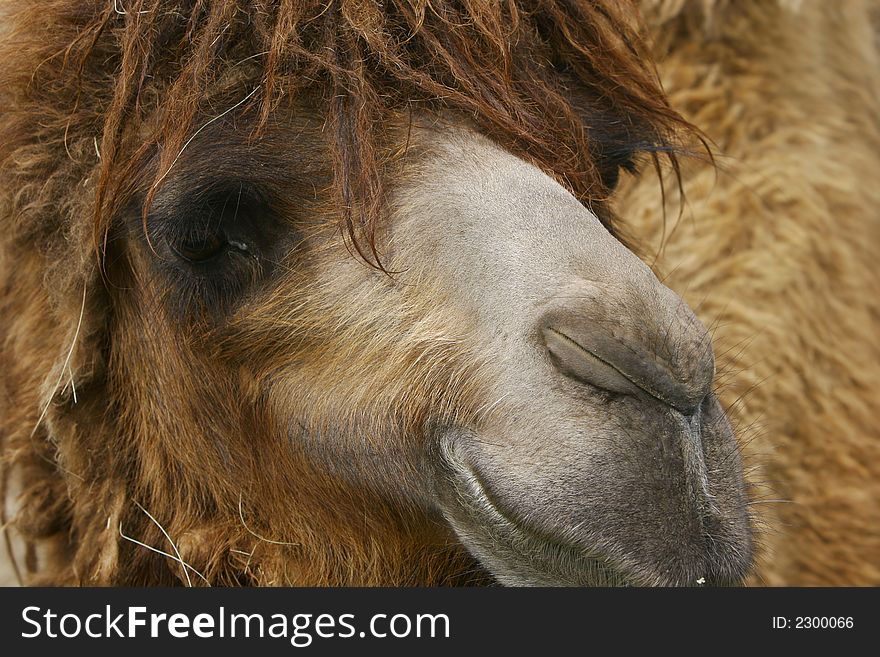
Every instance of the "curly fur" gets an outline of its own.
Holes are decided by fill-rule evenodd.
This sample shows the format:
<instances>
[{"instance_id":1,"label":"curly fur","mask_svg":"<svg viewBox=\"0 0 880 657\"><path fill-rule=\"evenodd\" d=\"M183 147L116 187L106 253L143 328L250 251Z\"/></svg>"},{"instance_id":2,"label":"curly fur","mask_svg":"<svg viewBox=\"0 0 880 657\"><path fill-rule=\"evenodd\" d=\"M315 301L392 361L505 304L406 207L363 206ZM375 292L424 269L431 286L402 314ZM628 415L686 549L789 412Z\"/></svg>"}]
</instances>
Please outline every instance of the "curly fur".
<instances>
[{"instance_id":1,"label":"curly fur","mask_svg":"<svg viewBox=\"0 0 880 657\"><path fill-rule=\"evenodd\" d=\"M409 295L399 307L373 308L328 300L330 282L316 278L300 280L301 316L282 315L288 336L304 336L317 325L333 328L329 344L301 343L298 357L309 364L298 381L274 382L271 367L252 372L241 344L260 343L271 363L272 324L283 310L264 304L251 323L231 327L207 354L176 333L155 281L143 280L127 297L115 252L114 218L133 197L152 198L199 128L233 107L249 117L257 140L286 95L306 94L301 81L312 79L332 137L321 156L331 170L325 231L341 225L362 257L382 267L376 228L384 181L372 173L395 164L409 102L465 113L503 146L550 171L586 203L604 199L590 151L594 142L549 75L525 66L503 46L518 29L522 48L568 68L632 120L626 140L664 151L686 127L659 92L630 16L613 3L592 3L573 16L549 1L535 14L495 3L465 2L467 19L438 10L447 3L401 2L389 30L380 30L368 3L336 3L280 2L92 2L52 0L19 12L4 45L0 270L3 276L0 410L5 498L13 476L19 493L13 526L29 545L22 563L29 584L440 584L484 582L486 577L440 523L382 489L352 485L295 450L280 459L274 446L290 437L263 402L269 389L288 401L306 437L331 430L363 436L391 461L412 465L408 432L432 410L468 416L485 409L480 363L457 352L468 330L468 319L443 316L440 292ZM695 169L684 177L691 206L665 246L660 266L715 327L725 396L747 439L757 500L792 500L766 506L765 554L756 580L773 584L880 583L877 407L878 247L878 55L866 4L645 2L665 85L687 118L706 130L723 154L720 173ZM635 181L619 205L627 225L646 238L659 232L657 183ZM392 36L421 25L425 35L401 54ZM433 67L425 79L416 64L430 55ZM387 133L376 131L377 117L392 116ZM449 325L459 325L461 342L449 341ZM545 31L541 47L530 41L539 27ZM4 2L6 14L29 3ZM327 60L327 44L344 59ZM347 378L333 378L344 362Z\"/></svg>"},{"instance_id":2,"label":"curly fur","mask_svg":"<svg viewBox=\"0 0 880 657\"><path fill-rule=\"evenodd\" d=\"M593 157L598 128L571 103L566 84L576 82L613 120L618 138L649 151L671 151L677 135L690 129L663 97L628 4L393 1L379 13L374 2L127 0L123 2L56 0L35 4L9 0L2 5L9 27L0 54L4 110L0 124L2 247L2 440L5 475L21 482L14 527L31 547L26 562L29 583L401 584L479 581L484 576L443 524L371 480L370 468L397 467L401 478L417 477L418 427L429 413L440 419L478 414L485 405L478 357L461 352L468 321L443 312L442 290L402 291L398 304L383 307L335 290L318 264L339 259L343 248L309 254L312 264L288 282L297 297L278 308L271 297L213 333L209 320L185 326L168 306L169 284L148 275L138 251L126 243L122 216L142 209L145 230L152 202L205 139L223 145L223 134L245 135L238 152L272 144L281 114L295 101L322 120L300 125L318 224L309 229L331 236L340 226L362 258L381 268L376 235L383 185L408 149L407 117L439 111L463 117L515 153L558 177L584 202L599 203L607 196ZM358 486L303 451L332 434L337 460L362 469ZM303 365L282 381L275 372L291 361ZM204 166L224 167L222 152L215 150ZM290 426L278 417L280 398ZM277 169L275 183L291 177Z\"/></svg>"}]
</instances>

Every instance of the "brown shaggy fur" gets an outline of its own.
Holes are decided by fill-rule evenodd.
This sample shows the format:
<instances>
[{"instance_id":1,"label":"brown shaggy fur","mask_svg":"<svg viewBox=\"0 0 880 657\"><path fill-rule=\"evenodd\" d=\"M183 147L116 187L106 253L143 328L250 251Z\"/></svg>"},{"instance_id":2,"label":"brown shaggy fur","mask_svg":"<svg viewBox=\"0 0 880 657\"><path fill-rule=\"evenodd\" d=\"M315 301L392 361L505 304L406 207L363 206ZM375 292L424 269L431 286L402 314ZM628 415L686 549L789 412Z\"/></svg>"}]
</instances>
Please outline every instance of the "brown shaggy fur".
<instances>
[{"instance_id":1,"label":"brown shaggy fur","mask_svg":"<svg viewBox=\"0 0 880 657\"><path fill-rule=\"evenodd\" d=\"M406 144L409 112L454 111L508 148L545 168L589 205L605 199L592 155L598 139L566 91L577 85L628 126L620 141L666 152L685 126L659 93L630 11L620 3L490 2L398 1L382 16L368 2L61 0L33 3L4 0L4 13L21 10L1 48L0 181L1 368L0 410L5 489L13 475L21 491L13 526L31 547L22 563L28 583L101 584L416 584L480 582L483 576L440 523L386 490L352 485L286 445L289 430L265 399L280 396L307 436L329 430L364 437L412 478L412 445L403 438L433 408L465 416L479 412L480 364L455 352L447 340L450 324L468 325L415 295L407 307L370 308L326 298L326 286L303 270L299 303L311 312L295 318L267 301L246 325L230 326L209 354L162 309L159 281L131 279L138 254L118 250L114 224L133 199L145 207L177 167L190 171L201 153L196 131L222 144L234 122L212 121L232 108L250 143L272 142L274 127L296 97L323 118L307 144L327 168L315 171L326 232L340 224L364 259L381 266L380 209L387 180ZM861 4L741 3L644 0L673 103L715 140L724 156L721 173L693 170L687 177L690 208L666 246L661 267L715 329L725 395L741 425L759 472L752 478L792 504L770 505L759 581L770 583L880 583L877 403L878 252L878 87L876 46ZM279 316L287 337L332 332L329 344L301 344L307 366L300 381L272 380ZM635 183L620 206L639 234L662 230L656 181ZM243 343L262 343L264 352L244 352ZM170 554L161 557L129 539Z\"/></svg>"},{"instance_id":2,"label":"brown shaggy fur","mask_svg":"<svg viewBox=\"0 0 880 657\"><path fill-rule=\"evenodd\" d=\"M758 509L764 518L756 583L799 585L880 585L880 338L880 59L869 15L879 8L874 2L643 0L655 37L660 73L673 103L717 144L719 171L691 168L684 175L688 207L658 262L672 288L681 291L715 333L722 398L730 406L752 465ZM619 209L639 235L655 234L654 251L660 247L659 218L653 202L657 182L647 179L625 191Z\"/></svg>"},{"instance_id":3,"label":"brown shaggy fur","mask_svg":"<svg viewBox=\"0 0 880 657\"><path fill-rule=\"evenodd\" d=\"M22 487L13 526L28 541L27 582L97 584L423 584L480 581L483 576L441 522L371 478L371 469L396 467L399 479L418 480L425 418L473 417L483 404L479 358L455 348L468 319L447 316L438 290L403 290L401 304L383 307L330 293L320 265L345 253L342 238L331 251L307 248L341 226L360 255L379 267L381 191L409 146L408 116L442 112L470 122L515 153L541 166L599 212L606 195L594 150L618 143L654 153L671 151L677 133L689 130L661 93L630 7L619 3L389 1L381 14L370 1L160 0L8 2L3 5L11 29L0 50L3 111L0 121L0 215L2 219L2 428L4 489L13 474ZM219 326L190 303L175 309L167 278L156 276L122 217L140 216L146 230L154 198L240 167L243 159L271 194L321 219L306 226L292 262L278 263L288 298L282 304L267 294ZM330 452L335 474L315 455L316 445ZM290 190L291 171L312 177Z\"/></svg>"}]
</instances>

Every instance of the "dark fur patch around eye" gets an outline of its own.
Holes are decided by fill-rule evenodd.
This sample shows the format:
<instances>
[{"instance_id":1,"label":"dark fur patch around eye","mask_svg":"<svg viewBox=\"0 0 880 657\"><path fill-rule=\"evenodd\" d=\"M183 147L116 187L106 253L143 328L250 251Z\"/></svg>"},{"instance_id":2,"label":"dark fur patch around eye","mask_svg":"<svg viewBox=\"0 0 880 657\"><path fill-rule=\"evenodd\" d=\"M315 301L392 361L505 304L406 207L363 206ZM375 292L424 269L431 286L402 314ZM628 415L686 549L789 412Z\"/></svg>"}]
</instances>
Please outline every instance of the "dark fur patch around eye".
<instances>
[{"instance_id":1,"label":"dark fur patch around eye","mask_svg":"<svg viewBox=\"0 0 880 657\"><path fill-rule=\"evenodd\" d=\"M280 220L269 198L255 185L239 181L225 180L212 182L203 188L175 194L170 200L160 198L148 215L145 234L141 225L141 236L148 246L157 270L170 284L165 294L166 302L173 311L182 317L205 317L226 313L243 299L252 288L273 271L275 264L283 255L280 251L286 237L293 229Z\"/></svg>"}]
</instances>

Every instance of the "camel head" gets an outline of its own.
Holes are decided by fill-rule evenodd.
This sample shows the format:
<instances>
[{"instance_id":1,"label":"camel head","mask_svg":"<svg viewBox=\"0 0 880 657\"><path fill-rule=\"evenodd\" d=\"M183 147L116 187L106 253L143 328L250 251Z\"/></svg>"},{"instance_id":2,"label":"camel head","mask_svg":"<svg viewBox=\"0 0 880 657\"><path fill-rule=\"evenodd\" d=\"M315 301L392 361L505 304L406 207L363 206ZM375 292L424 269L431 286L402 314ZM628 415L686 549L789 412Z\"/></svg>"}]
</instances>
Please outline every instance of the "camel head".
<instances>
[{"instance_id":1,"label":"camel head","mask_svg":"<svg viewBox=\"0 0 880 657\"><path fill-rule=\"evenodd\" d=\"M44 61L41 29L30 46L36 69L22 65L19 104L24 120L42 106L58 112L43 124L52 137L31 138L27 120L7 124L6 162L26 169L7 205L49 229L15 232L6 246L28 254L14 269L19 292L6 292L17 323L3 357L15 382L16 425L6 418L8 446L15 446L34 536L55 536L60 578L107 582L336 583L439 583L488 579L511 585L685 585L738 583L749 570L752 547L745 486L735 435L713 391L714 363L711 336L686 304L629 248L611 208L618 173L652 154L674 152L673 134L684 125L663 99L629 22L610 7L524 11L515 17L491 3L467 3L462 16L404 1L375 16L373 3L295 3L304 16L246 17L231 3L207 3L206 16L156 12L148 1L127 3L127 14L97 12L84 29L82 13L58 13L58 39L73 35L68 60L82 62L78 78L68 62ZM59 497L54 523L39 523L38 487L50 485ZM57 328L27 332L36 316ZM171 549L177 560L142 548ZM35 8L19 22L36 26Z\"/></svg>"}]
</instances>

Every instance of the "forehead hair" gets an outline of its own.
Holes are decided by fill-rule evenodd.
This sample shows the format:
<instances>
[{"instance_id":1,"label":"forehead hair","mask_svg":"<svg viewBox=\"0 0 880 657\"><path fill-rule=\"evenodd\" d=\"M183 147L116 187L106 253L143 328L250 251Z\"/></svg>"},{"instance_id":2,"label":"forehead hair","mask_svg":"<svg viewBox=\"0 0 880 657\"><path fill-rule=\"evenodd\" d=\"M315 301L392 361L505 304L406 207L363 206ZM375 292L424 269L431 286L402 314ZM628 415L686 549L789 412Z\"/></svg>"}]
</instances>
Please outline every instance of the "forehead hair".
<instances>
[{"instance_id":1,"label":"forehead hair","mask_svg":"<svg viewBox=\"0 0 880 657\"><path fill-rule=\"evenodd\" d=\"M14 20L19 32L33 31L30 47L34 61L53 59L54 64L39 70L37 76L52 77L55 96L43 91L46 103L66 104L72 118L65 126L65 140L98 132L101 158L95 205L95 232L99 245L131 191L132 181L149 153L158 164L145 201L147 207L186 144L206 121L222 113L249 114L256 133L265 128L282 99L306 95L317 100L333 160L333 183L343 227L355 249L369 262L380 262L374 231L383 201L381 142L383 119L392 113L422 110L458 113L504 147L549 172L585 203L601 195L593 155L599 131L613 124L618 139L636 144L639 150L669 151L689 125L668 106L641 35L635 5L619 0L229 0L50 0L25 7ZM588 96L609 118L597 126L574 100ZM86 105L92 107L92 119L76 123ZM218 108L216 100L224 90L227 105Z\"/></svg>"}]
</instances>

